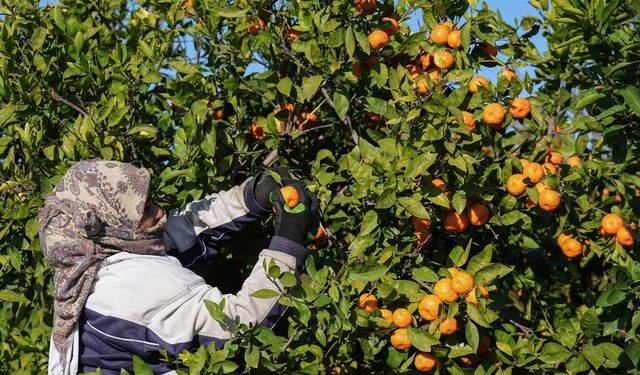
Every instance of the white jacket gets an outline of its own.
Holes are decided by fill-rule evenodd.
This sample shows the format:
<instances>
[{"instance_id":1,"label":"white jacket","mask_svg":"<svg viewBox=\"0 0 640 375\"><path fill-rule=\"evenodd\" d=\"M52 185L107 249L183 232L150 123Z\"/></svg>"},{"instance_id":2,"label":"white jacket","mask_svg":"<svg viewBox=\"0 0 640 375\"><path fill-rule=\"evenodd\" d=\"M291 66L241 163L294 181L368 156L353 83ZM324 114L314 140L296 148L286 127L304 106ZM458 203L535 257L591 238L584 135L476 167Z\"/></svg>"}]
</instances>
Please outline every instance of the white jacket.
<instances>
[{"instance_id":1,"label":"white jacket","mask_svg":"<svg viewBox=\"0 0 640 375\"><path fill-rule=\"evenodd\" d=\"M260 299L249 296L259 289L279 290L282 286L267 277L263 264L272 260L283 270L298 274L308 251L301 245L282 237L273 237L269 248L262 251L252 273L245 281L240 292L235 295L224 295L216 288L206 284L204 280L188 268L204 264L215 256L222 243L268 212L258 205L253 195L253 180L248 180L241 185L208 197L169 214L165 239L169 255L154 256L119 253L104 260L98 271L79 326L76 332L72 350L68 350L68 366L64 369L54 345L50 347L49 373L59 375L94 371L99 367L102 374L119 374L122 367L132 373L132 359L134 354L140 356L158 374L174 373L172 365L159 360L159 351L164 349L175 358L184 350L194 350L213 341L219 348L229 337L228 328L213 319L202 301L209 300L218 303L225 299L224 314L237 323L251 324L255 323L271 327L285 311L285 307L277 303L278 298Z\"/></svg>"}]
</instances>

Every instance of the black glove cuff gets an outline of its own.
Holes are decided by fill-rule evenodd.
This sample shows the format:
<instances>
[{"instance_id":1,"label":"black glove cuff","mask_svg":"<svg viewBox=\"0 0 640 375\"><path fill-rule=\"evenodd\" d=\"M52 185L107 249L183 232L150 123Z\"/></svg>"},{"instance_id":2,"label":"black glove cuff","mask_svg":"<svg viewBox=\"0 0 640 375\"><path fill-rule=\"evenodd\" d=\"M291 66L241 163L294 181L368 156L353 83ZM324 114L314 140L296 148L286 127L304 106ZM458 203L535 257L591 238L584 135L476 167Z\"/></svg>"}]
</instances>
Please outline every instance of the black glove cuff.
<instances>
[{"instance_id":1,"label":"black glove cuff","mask_svg":"<svg viewBox=\"0 0 640 375\"><path fill-rule=\"evenodd\" d=\"M257 201L255 191L255 187L260 177L263 172L252 178L246 185L243 192L244 198L245 203L247 207L252 213L260 216L264 216L270 213L270 207L265 208L260 205Z\"/></svg>"}]
</instances>

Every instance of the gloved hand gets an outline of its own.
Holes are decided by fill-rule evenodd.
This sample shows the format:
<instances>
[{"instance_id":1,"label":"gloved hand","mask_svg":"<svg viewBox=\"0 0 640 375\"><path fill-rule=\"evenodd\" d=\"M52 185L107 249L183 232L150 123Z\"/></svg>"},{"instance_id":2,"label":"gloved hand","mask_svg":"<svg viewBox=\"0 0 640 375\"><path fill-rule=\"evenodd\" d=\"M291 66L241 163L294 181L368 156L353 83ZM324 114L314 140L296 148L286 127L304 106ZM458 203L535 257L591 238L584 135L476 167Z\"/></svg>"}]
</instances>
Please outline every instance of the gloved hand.
<instances>
[{"instance_id":1,"label":"gloved hand","mask_svg":"<svg viewBox=\"0 0 640 375\"><path fill-rule=\"evenodd\" d=\"M266 210L271 210L272 203L270 199L270 194L280 189L281 187L271 174L265 171L260 173L256 176L257 180L254 186L254 195L259 205ZM294 181L288 171L281 167L274 167L272 170L277 173L280 177L283 185L291 184Z\"/></svg>"},{"instance_id":2,"label":"gloved hand","mask_svg":"<svg viewBox=\"0 0 640 375\"><path fill-rule=\"evenodd\" d=\"M299 205L291 209L287 208L283 196L279 190L272 193L273 206L276 212L274 220L275 228L275 235L284 237L304 246L308 234L311 229L317 227L319 219L319 201L315 194L305 190L304 183L298 181L288 184L295 187L300 196Z\"/></svg>"}]
</instances>

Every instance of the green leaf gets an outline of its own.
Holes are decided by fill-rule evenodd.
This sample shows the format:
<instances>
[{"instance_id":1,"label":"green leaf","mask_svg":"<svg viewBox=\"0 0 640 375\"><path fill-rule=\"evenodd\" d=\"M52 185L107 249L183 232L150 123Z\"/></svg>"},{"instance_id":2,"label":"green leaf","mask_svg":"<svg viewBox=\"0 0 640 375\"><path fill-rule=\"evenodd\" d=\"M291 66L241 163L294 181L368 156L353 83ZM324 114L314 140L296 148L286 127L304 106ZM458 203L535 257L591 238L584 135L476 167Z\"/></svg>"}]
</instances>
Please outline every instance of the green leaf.
<instances>
[{"instance_id":1,"label":"green leaf","mask_svg":"<svg viewBox=\"0 0 640 375\"><path fill-rule=\"evenodd\" d=\"M605 359L604 354L601 349L598 348L591 345L585 345L582 352L587 360L596 370L603 364Z\"/></svg>"},{"instance_id":2,"label":"green leaf","mask_svg":"<svg viewBox=\"0 0 640 375\"><path fill-rule=\"evenodd\" d=\"M284 272L279 278L279 279L284 287L290 288L296 285L297 281L295 277L292 273L288 272Z\"/></svg>"},{"instance_id":3,"label":"green leaf","mask_svg":"<svg viewBox=\"0 0 640 375\"><path fill-rule=\"evenodd\" d=\"M411 179L423 175L434 163L436 161L437 155L436 153L424 152L426 153L422 153L416 157L411 159L407 165L405 172L405 179Z\"/></svg>"},{"instance_id":4,"label":"green leaf","mask_svg":"<svg viewBox=\"0 0 640 375\"><path fill-rule=\"evenodd\" d=\"M628 85L623 89L618 92L623 96L625 100L625 104L638 116L640 116L640 92L636 86Z\"/></svg>"},{"instance_id":5,"label":"green leaf","mask_svg":"<svg viewBox=\"0 0 640 375\"><path fill-rule=\"evenodd\" d=\"M436 282L439 278L437 274L433 271L427 267L421 267L412 270L412 275L418 279L425 282Z\"/></svg>"},{"instance_id":6,"label":"green leaf","mask_svg":"<svg viewBox=\"0 0 640 375\"><path fill-rule=\"evenodd\" d=\"M278 297L282 294L281 293L275 290L271 289L260 289L250 294L252 295L251 296L256 298L263 299L268 299Z\"/></svg>"},{"instance_id":7,"label":"green leaf","mask_svg":"<svg viewBox=\"0 0 640 375\"><path fill-rule=\"evenodd\" d=\"M375 207L379 209L386 209L392 207L396 200L396 189L391 188L387 188L378 196Z\"/></svg>"},{"instance_id":8,"label":"green leaf","mask_svg":"<svg viewBox=\"0 0 640 375\"><path fill-rule=\"evenodd\" d=\"M217 11L216 14L221 17L228 18L237 18L244 15L245 14L250 10L250 8L246 8L242 9L237 6L233 5L229 6Z\"/></svg>"},{"instance_id":9,"label":"green leaf","mask_svg":"<svg viewBox=\"0 0 640 375\"><path fill-rule=\"evenodd\" d=\"M224 312L224 307L227 300L223 299L218 303L216 303L210 300L204 299L204 304L209 313L218 323L223 324L227 324L228 319Z\"/></svg>"},{"instance_id":10,"label":"green leaf","mask_svg":"<svg viewBox=\"0 0 640 375\"><path fill-rule=\"evenodd\" d=\"M145 363L140 357L134 354L133 357L133 366L134 374L137 375L154 375L153 371L150 366Z\"/></svg>"},{"instance_id":11,"label":"green leaf","mask_svg":"<svg viewBox=\"0 0 640 375\"><path fill-rule=\"evenodd\" d=\"M421 202L411 197L402 197L398 198L399 202L410 214L419 218L427 218L429 217L428 213L424 207Z\"/></svg>"},{"instance_id":12,"label":"green leaf","mask_svg":"<svg viewBox=\"0 0 640 375\"><path fill-rule=\"evenodd\" d=\"M337 113L339 118L342 119L345 117L349 109L350 103L348 97L343 94L337 91L333 93L333 100L336 112Z\"/></svg>"},{"instance_id":13,"label":"green leaf","mask_svg":"<svg viewBox=\"0 0 640 375\"><path fill-rule=\"evenodd\" d=\"M277 87L279 92L286 96L289 96L291 92L292 84L292 80L288 77L286 77L281 80L278 83Z\"/></svg>"},{"instance_id":14,"label":"green leaf","mask_svg":"<svg viewBox=\"0 0 640 375\"><path fill-rule=\"evenodd\" d=\"M350 26L346 29L345 36L345 45L347 52L350 57L352 57L355 51L355 38L353 30L351 26Z\"/></svg>"},{"instance_id":15,"label":"green leaf","mask_svg":"<svg viewBox=\"0 0 640 375\"><path fill-rule=\"evenodd\" d=\"M421 351L427 352L431 352L431 346L439 344L439 340L425 330L416 328L407 328L408 338L412 345Z\"/></svg>"},{"instance_id":16,"label":"green leaf","mask_svg":"<svg viewBox=\"0 0 640 375\"><path fill-rule=\"evenodd\" d=\"M635 368L636 367L637 367L640 362L640 341L634 343L630 345L625 349L625 353Z\"/></svg>"},{"instance_id":17,"label":"green leaf","mask_svg":"<svg viewBox=\"0 0 640 375\"><path fill-rule=\"evenodd\" d=\"M466 272L473 276L480 270L488 266L491 262L493 251L493 245L488 245L480 252L470 259L467 267Z\"/></svg>"},{"instance_id":18,"label":"green leaf","mask_svg":"<svg viewBox=\"0 0 640 375\"><path fill-rule=\"evenodd\" d=\"M439 194L433 197L431 196L427 196L427 199L432 202L438 205L447 209L449 209L450 206L450 202L448 198L442 193Z\"/></svg>"},{"instance_id":19,"label":"green leaf","mask_svg":"<svg viewBox=\"0 0 640 375\"><path fill-rule=\"evenodd\" d=\"M503 277L514 270L513 269L502 264L497 263L495 264L491 264L483 268L474 274L474 283L478 285L485 285L490 284L494 281Z\"/></svg>"},{"instance_id":20,"label":"green leaf","mask_svg":"<svg viewBox=\"0 0 640 375\"><path fill-rule=\"evenodd\" d=\"M452 198L452 202L451 202L454 208L457 213L462 214L465 209L467 202L467 198L466 191L462 190L459 190L454 194Z\"/></svg>"},{"instance_id":21,"label":"green leaf","mask_svg":"<svg viewBox=\"0 0 640 375\"><path fill-rule=\"evenodd\" d=\"M360 281L373 281L378 280L387 273L389 267L381 265L376 265L355 269L349 273L349 278L353 280Z\"/></svg>"},{"instance_id":22,"label":"green leaf","mask_svg":"<svg viewBox=\"0 0 640 375\"><path fill-rule=\"evenodd\" d=\"M572 373L578 373L588 371L590 368L589 364L586 360L583 354L579 354L579 355L573 358L568 362L566 366L567 370L571 372Z\"/></svg>"},{"instance_id":23,"label":"green leaf","mask_svg":"<svg viewBox=\"0 0 640 375\"><path fill-rule=\"evenodd\" d=\"M28 304L30 303L28 299L23 295L10 290L0 290L0 301L9 302L17 302L23 304Z\"/></svg>"},{"instance_id":24,"label":"green leaf","mask_svg":"<svg viewBox=\"0 0 640 375\"><path fill-rule=\"evenodd\" d=\"M360 31L355 31L355 37L358 44L358 45L363 52L368 55L370 54L370 45L368 40L368 36L364 33Z\"/></svg>"},{"instance_id":25,"label":"green leaf","mask_svg":"<svg viewBox=\"0 0 640 375\"><path fill-rule=\"evenodd\" d=\"M595 93L593 94L587 95L587 96L579 100L576 104L575 109L577 110L581 110L587 106L601 99L606 97L606 95L599 93Z\"/></svg>"},{"instance_id":26,"label":"green leaf","mask_svg":"<svg viewBox=\"0 0 640 375\"><path fill-rule=\"evenodd\" d=\"M491 328L491 326L485 316L480 310L477 306L471 303L467 303L467 313L470 319L479 325L485 328Z\"/></svg>"},{"instance_id":27,"label":"green leaf","mask_svg":"<svg viewBox=\"0 0 640 375\"><path fill-rule=\"evenodd\" d=\"M246 351L245 350L244 359L244 363L250 368L257 368L259 364L260 354L260 349L256 345L250 344Z\"/></svg>"},{"instance_id":28,"label":"green leaf","mask_svg":"<svg viewBox=\"0 0 640 375\"><path fill-rule=\"evenodd\" d=\"M596 312L594 308L591 308L584 313L580 322L580 327L585 335L588 337L593 337L599 334L600 330L599 328L600 322Z\"/></svg>"},{"instance_id":29,"label":"green leaf","mask_svg":"<svg viewBox=\"0 0 640 375\"><path fill-rule=\"evenodd\" d=\"M367 235L377 228L378 228L379 224L378 214L373 210L367 211L362 220L362 224L361 224L359 236Z\"/></svg>"},{"instance_id":30,"label":"green leaf","mask_svg":"<svg viewBox=\"0 0 640 375\"><path fill-rule=\"evenodd\" d=\"M321 83L322 83L323 77L319 75L315 75L317 76L304 77L302 81L302 98L298 98L304 100L309 100L317 91Z\"/></svg>"},{"instance_id":31,"label":"green leaf","mask_svg":"<svg viewBox=\"0 0 640 375\"><path fill-rule=\"evenodd\" d=\"M615 305L625 300L626 298L626 293L620 290L616 289L616 290L604 292L605 293L601 294L596 303L597 306L601 306L603 307Z\"/></svg>"},{"instance_id":32,"label":"green leaf","mask_svg":"<svg viewBox=\"0 0 640 375\"><path fill-rule=\"evenodd\" d=\"M477 326L472 322L467 322L465 329L465 335L467 342L471 347L474 353L477 352L479 343L480 337Z\"/></svg>"},{"instance_id":33,"label":"green leaf","mask_svg":"<svg viewBox=\"0 0 640 375\"><path fill-rule=\"evenodd\" d=\"M543 362L549 364L555 364L559 363L563 361L569 357L571 353L565 348L559 344L553 342L549 342L543 346L541 357L540 355L539 359Z\"/></svg>"}]
</instances>

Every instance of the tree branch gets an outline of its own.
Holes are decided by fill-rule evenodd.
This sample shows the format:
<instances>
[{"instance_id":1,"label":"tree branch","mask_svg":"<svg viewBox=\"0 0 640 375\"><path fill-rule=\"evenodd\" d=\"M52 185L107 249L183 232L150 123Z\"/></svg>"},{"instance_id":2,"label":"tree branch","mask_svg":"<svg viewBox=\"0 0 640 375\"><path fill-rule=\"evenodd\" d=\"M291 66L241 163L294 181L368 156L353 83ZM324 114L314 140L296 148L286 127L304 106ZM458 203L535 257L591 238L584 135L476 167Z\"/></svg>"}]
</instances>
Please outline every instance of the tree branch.
<instances>
[{"instance_id":1,"label":"tree branch","mask_svg":"<svg viewBox=\"0 0 640 375\"><path fill-rule=\"evenodd\" d=\"M345 117L340 119L348 128L351 134L352 138L352 139L356 145L359 143L359 136L355 130L353 129L350 117L346 114ZM327 101L328 104L333 108L336 113L337 114L338 114L336 110L334 102L332 100L328 94L328 93L324 87L322 87L321 92Z\"/></svg>"},{"instance_id":2,"label":"tree branch","mask_svg":"<svg viewBox=\"0 0 640 375\"><path fill-rule=\"evenodd\" d=\"M50 91L50 94L53 99L62 103L70 107L79 113L83 115L91 117L87 110L80 107L66 99L62 97L52 88Z\"/></svg>"}]
</instances>

